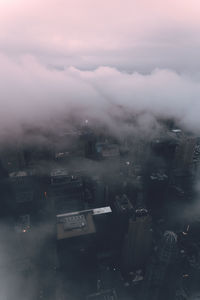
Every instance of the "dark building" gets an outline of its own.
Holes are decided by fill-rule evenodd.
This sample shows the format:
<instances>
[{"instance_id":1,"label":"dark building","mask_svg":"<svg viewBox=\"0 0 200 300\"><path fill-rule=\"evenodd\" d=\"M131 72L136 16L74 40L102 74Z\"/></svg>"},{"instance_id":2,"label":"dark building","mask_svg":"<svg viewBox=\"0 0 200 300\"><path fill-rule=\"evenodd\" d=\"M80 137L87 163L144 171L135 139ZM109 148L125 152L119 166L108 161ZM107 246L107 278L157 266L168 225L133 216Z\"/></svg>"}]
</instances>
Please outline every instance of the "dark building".
<instances>
[{"instance_id":1,"label":"dark building","mask_svg":"<svg viewBox=\"0 0 200 300\"><path fill-rule=\"evenodd\" d=\"M29 214L37 210L40 206L42 201L41 202L41 197L38 183L35 175L34 172L29 170L30 171L23 171L13 172L9 174L9 178L8 181L10 185L12 196L13 207L15 207L15 212L18 214Z\"/></svg>"},{"instance_id":2,"label":"dark building","mask_svg":"<svg viewBox=\"0 0 200 300\"><path fill-rule=\"evenodd\" d=\"M75 129L71 129L60 133L57 135L53 137L53 142L54 148L53 146L54 152L54 158L57 162L64 163L62 162L67 162L72 158L78 156L84 157L84 150L80 141L81 133L80 131Z\"/></svg>"},{"instance_id":3,"label":"dark building","mask_svg":"<svg viewBox=\"0 0 200 300\"><path fill-rule=\"evenodd\" d=\"M98 158L105 159L110 159L119 158L120 152L119 145L115 144L112 144L107 142L104 142L100 143L96 143L95 147Z\"/></svg>"},{"instance_id":4,"label":"dark building","mask_svg":"<svg viewBox=\"0 0 200 300\"><path fill-rule=\"evenodd\" d=\"M111 290L103 290L93 294L87 296L86 299L87 300L116 300L118 299L116 291L113 289Z\"/></svg>"},{"instance_id":5,"label":"dark building","mask_svg":"<svg viewBox=\"0 0 200 300\"><path fill-rule=\"evenodd\" d=\"M194 279L196 288L198 284L199 272L199 224L193 224L192 220L185 222L184 210L188 206L198 193L193 191L194 184L200 161L200 140L196 137L177 129L174 124L165 127L155 139L129 136L122 142L105 134L106 130L90 129L87 119L85 125L79 130L62 130L57 134L41 133L41 141L37 142L39 130L27 131L27 140L4 153L4 168L0 166L0 178L1 200L1 214L5 210L3 206L4 201L14 217L11 227L18 240L24 240L24 244L29 250L29 242L33 239L37 254L30 257L31 268L27 267L30 263L25 261L29 274L34 269L38 276L37 293L41 299L50 299L52 288L57 291L57 299L108 299L138 299L137 295L142 291L141 300L174 300L177 288L176 282L180 279L179 251L178 244L190 263L184 265L184 276ZM182 245L175 232L165 230L170 227L177 232L182 231ZM37 172L31 172L32 164ZM32 137L37 140L33 146ZM183 230L183 224L188 224ZM195 216L192 211L191 219ZM45 208L41 204L45 201ZM190 283L191 288L195 284ZM51 277L49 288L49 277Z\"/></svg>"},{"instance_id":6,"label":"dark building","mask_svg":"<svg viewBox=\"0 0 200 300\"><path fill-rule=\"evenodd\" d=\"M58 214L76 211L85 209L84 208L84 199L83 184L82 177L79 175L75 173L70 173L65 169L56 169L51 172L50 177L50 187L49 194L54 203L56 212Z\"/></svg>"},{"instance_id":7,"label":"dark building","mask_svg":"<svg viewBox=\"0 0 200 300\"><path fill-rule=\"evenodd\" d=\"M80 138L81 139L84 151L85 157L90 158L96 158L96 147L97 137L93 131L88 126L84 126L86 127L82 128L82 134Z\"/></svg>"},{"instance_id":8,"label":"dark building","mask_svg":"<svg viewBox=\"0 0 200 300\"><path fill-rule=\"evenodd\" d=\"M25 233L30 231L31 230L30 215L28 214L24 215L19 216L15 225L15 228L16 232L21 233Z\"/></svg>"},{"instance_id":9,"label":"dark building","mask_svg":"<svg viewBox=\"0 0 200 300\"><path fill-rule=\"evenodd\" d=\"M103 222L102 217L104 217L108 215L112 212L110 207L100 207L102 208L88 209L90 210L77 211L66 213L56 215L57 239L58 240L63 240L78 237L91 235L90 234L98 233L99 227L99 225L103 226ZM102 224L98 224L100 219L101 223Z\"/></svg>"},{"instance_id":10,"label":"dark building","mask_svg":"<svg viewBox=\"0 0 200 300\"><path fill-rule=\"evenodd\" d=\"M177 236L174 232L170 231L165 231L165 232L159 244L155 259L148 266L146 274L145 279L144 287L141 299L154 300L161 300L159 299L167 300L171 299L171 300L175 299L175 294L177 287L179 275L178 260L178 253Z\"/></svg>"},{"instance_id":11,"label":"dark building","mask_svg":"<svg viewBox=\"0 0 200 300\"><path fill-rule=\"evenodd\" d=\"M72 213L58 215L56 216L57 222L56 226L57 228L57 251L60 264L60 271L63 275L63 286L66 286L66 281L75 281L79 288L72 291L74 293L79 295L74 299L81 299L86 298L86 295L96 290L97 262L97 252L99 251L97 239L99 239L99 230L100 230L97 218L111 213L111 209L107 207L88 210L79 211ZM101 221L101 226L103 226Z\"/></svg>"},{"instance_id":12,"label":"dark building","mask_svg":"<svg viewBox=\"0 0 200 300\"><path fill-rule=\"evenodd\" d=\"M128 231L125 237L122 254L122 264L124 270L131 271L136 270L144 267L150 254L152 247L152 222L151 218L148 213L146 209L139 209L141 210L136 210L135 215L129 219Z\"/></svg>"},{"instance_id":13,"label":"dark building","mask_svg":"<svg viewBox=\"0 0 200 300\"><path fill-rule=\"evenodd\" d=\"M96 232L94 221L92 215L92 211L84 211L80 212L76 212L70 213L60 214L56 216L57 220L57 238L58 240L72 238L78 236L86 235L91 234Z\"/></svg>"}]
</instances>

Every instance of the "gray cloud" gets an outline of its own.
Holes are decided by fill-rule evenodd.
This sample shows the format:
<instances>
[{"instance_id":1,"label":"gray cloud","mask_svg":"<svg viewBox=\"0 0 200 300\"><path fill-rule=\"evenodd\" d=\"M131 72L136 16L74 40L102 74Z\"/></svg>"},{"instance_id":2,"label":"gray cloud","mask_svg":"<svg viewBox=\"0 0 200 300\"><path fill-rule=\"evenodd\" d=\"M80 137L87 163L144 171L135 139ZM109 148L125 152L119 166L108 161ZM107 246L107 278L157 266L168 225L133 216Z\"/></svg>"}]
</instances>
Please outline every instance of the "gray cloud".
<instances>
[{"instance_id":1,"label":"gray cloud","mask_svg":"<svg viewBox=\"0 0 200 300\"><path fill-rule=\"evenodd\" d=\"M181 124L194 131L199 132L200 126L198 115L200 107L199 97L200 91L200 78L197 73L193 74L180 73L170 70L157 69L147 74L122 72L114 68L108 67L100 67L94 70L88 71L82 71L76 68L72 67L61 70L46 67L31 56L26 56L22 57L17 61L1 54L0 59L1 68L0 73L1 107L0 113L1 135L5 135L8 130L21 132L24 124L47 126L53 121L60 118L68 119L73 113L81 119L88 118L107 124L112 130L123 131L123 122L125 127L127 117L140 116L138 123L142 129L146 129L155 121L154 117L175 117Z\"/></svg>"},{"instance_id":2,"label":"gray cloud","mask_svg":"<svg viewBox=\"0 0 200 300\"><path fill-rule=\"evenodd\" d=\"M82 120L86 117L107 124L111 130L123 133L135 129L126 124L126 116L139 115L138 125L143 132L148 128L156 125L155 116L172 116L178 119L180 123L195 131L199 130L198 112L199 106L199 40L198 35L200 24L198 10L199 3L195 0L189 1L170 0L166 3L155 0L141 1L120 0L107 2L97 0L53 1L28 1L23 0L9 1L2 0L0 4L0 66L1 108L0 112L1 138L13 133L18 134L22 132L25 124L36 124L40 126L46 126L55 125L61 117L66 120L74 113Z\"/></svg>"}]
</instances>

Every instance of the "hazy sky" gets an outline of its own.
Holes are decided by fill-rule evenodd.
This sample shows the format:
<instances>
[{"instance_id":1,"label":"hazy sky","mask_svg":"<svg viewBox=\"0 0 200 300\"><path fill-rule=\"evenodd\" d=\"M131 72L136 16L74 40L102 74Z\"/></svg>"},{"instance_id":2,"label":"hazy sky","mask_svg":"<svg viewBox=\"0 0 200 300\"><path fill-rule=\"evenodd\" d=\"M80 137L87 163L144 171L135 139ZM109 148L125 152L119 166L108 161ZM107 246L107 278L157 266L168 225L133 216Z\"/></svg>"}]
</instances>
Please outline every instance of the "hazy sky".
<instances>
[{"instance_id":1,"label":"hazy sky","mask_svg":"<svg viewBox=\"0 0 200 300\"><path fill-rule=\"evenodd\" d=\"M25 122L38 122L66 111L66 116L73 108L83 114L99 118L112 125L112 116L115 105L121 105L131 113L145 111L145 116L148 114L175 115L190 127L199 130L200 123L198 119L200 83L199 71L200 67L199 53L200 21L200 7L199 0L112 0L108 1L100 0L0 0L0 78L1 102L0 117L1 133L9 128L18 128ZM140 122L148 122L152 119L149 115Z\"/></svg>"},{"instance_id":2,"label":"hazy sky","mask_svg":"<svg viewBox=\"0 0 200 300\"><path fill-rule=\"evenodd\" d=\"M28 54L34 55L43 62L60 66L67 66L71 65L84 68L96 67L100 65L113 66L127 70L140 70L144 71L159 67L171 68L179 70L198 69L199 65L198 56L199 50L200 5L198 0L114 0L41 0L0 0L0 49L7 54L17 56Z\"/></svg>"}]
</instances>

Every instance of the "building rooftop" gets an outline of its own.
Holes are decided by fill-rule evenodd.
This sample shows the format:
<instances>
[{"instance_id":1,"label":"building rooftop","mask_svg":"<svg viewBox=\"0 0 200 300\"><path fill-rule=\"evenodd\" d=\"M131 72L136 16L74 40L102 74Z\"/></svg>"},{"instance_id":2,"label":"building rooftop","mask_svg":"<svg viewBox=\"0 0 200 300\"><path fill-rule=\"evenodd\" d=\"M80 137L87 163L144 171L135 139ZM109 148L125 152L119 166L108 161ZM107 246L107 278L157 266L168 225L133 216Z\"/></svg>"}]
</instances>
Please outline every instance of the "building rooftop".
<instances>
[{"instance_id":1,"label":"building rooftop","mask_svg":"<svg viewBox=\"0 0 200 300\"><path fill-rule=\"evenodd\" d=\"M56 216L57 220L57 239L60 240L79 236L91 234L96 232L95 225L93 220L92 213L87 211L80 211L82 212L77 212L73 213L58 215Z\"/></svg>"},{"instance_id":2,"label":"building rooftop","mask_svg":"<svg viewBox=\"0 0 200 300\"><path fill-rule=\"evenodd\" d=\"M91 211L93 211L93 215L97 215L102 214L111 213L112 211L110 207L111 206L107 206L107 207L96 208Z\"/></svg>"},{"instance_id":3,"label":"building rooftop","mask_svg":"<svg viewBox=\"0 0 200 300\"><path fill-rule=\"evenodd\" d=\"M55 169L51 171L50 175L51 177L64 176L68 176L69 174L67 170L65 169Z\"/></svg>"},{"instance_id":4,"label":"building rooftop","mask_svg":"<svg viewBox=\"0 0 200 300\"><path fill-rule=\"evenodd\" d=\"M96 228L94 223L93 216L103 214L111 213L112 211L110 207L108 206L109 207L105 207L87 210L73 212L67 213L59 214L56 216L57 220L57 240L64 239L94 233L96 232Z\"/></svg>"},{"instance_id":5,"label":"building rooftop","mask_svg":"<svg viewBox=\"0 0 200 300\"><path fill-rule=\"evenodd\" d=\"M28 176L27 172L23 171L19 171L17 172L13 172L9 174L10 179L11 178L16 177L23 177Z\"/></svg>"}]
</instances>

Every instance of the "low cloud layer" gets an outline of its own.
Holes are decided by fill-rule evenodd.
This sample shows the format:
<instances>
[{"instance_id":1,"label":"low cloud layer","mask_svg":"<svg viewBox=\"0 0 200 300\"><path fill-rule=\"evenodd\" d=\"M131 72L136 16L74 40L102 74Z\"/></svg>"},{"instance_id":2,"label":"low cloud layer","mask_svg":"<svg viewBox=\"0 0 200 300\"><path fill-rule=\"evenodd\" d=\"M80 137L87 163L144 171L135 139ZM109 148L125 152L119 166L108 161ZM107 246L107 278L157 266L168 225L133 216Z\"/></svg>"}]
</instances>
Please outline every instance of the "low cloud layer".
<instances>
[{"instance_id":1,"label":"low cloud layer","mask_svg":"<svg viewBox=\"0 0 200 300\"><path fill-rule=\"evenodd\" d=\"M74 67L69 67L63 70L49 68L38 62L34 57L28 56L24 56L18 61L12 59L4 55L0 55L0 62L1 67L0 74L1 106L0 114L1 136L5 136L9 132L21 132L24 125L48 126L58 119L68 119L73 115L80 117L80 121L87 118L106 124L112 130L121 131L126 122L126 119L136 115L138 116L138 124L140 128L146 129L155 122L155 117L175 117L181 125L198 133L200 128L200 121L198 115L200 108L200 103L199 99L200 91L200 76L197 74L193 75L189 75L185 73L180 74L172 70L157 69L148 74L141 74L137 72L129 73L120 71L114 68L108 67L100 67L91 71L82 71Z\"/></svg>"},{"instance_id":2,"label":"low cloud layer","mask_svg":"<svg viewBox=\"0 0 200 300\"><path fill-rule=\"evenodd\" d=\"M14 142L20 138L27 127L38 127L58 131L63 126L69 126L72 119L78 119L80 123L87 118L92 124L96 123L107 126L112 133L120 137L130 133L140 132L142 137L150 135L154 129L159 127L156 119L162 117L174 117L179 124L200 135L200 62L199 58L200 46L199 36L200 22L200 0L108 0L0 0L0 143L10 139ZM0 239L6 247L0 247L1 279L1 287L0 298L34 299L38 277L33 265L32 276L20 276L15 262L26 254L30 259L32 254L20 247L16 254L7 250L13 248L13 243L18 246L21 241L16 241L7 226L1 224ZM53 280L49 271L42 276L49 285ZM35 238L33 243L26 243L39 249L44 245L35 243ZM87 165L89 173L91 166L83 161L83 166ZM133 117L137 120L134 124L129 122ZM11 283L14 287L12 291L8 292ZM102 169L111 169L101 164ZM36 230L35 235L40 236Z\"/></svg>"},{"instance_id":3,"label":"low cloud layer","mask_svg":"<svg viewBox=\"0 0 200 300\"><path fill-rule=\"evenodd\" d=\"M110 1L88 0L50 1L0 0L0 7L0 105L0 139L4 139L12 133L18 134L22 132L25 125L54 126L60 119L69 120L72 114L81 119L87 118L104 123L113 131L124 133L131 128L126 123L127 118L137 115L139 128L145 130L156 126L155 117L175 117L180 123L188 128L198 132L200 127L198 114L199 104L200 77L199 72L199 4L197 0L188 1L184 0L167 1L149 0L136 1L124 0Z\"/></svg>"}]
</instances>

